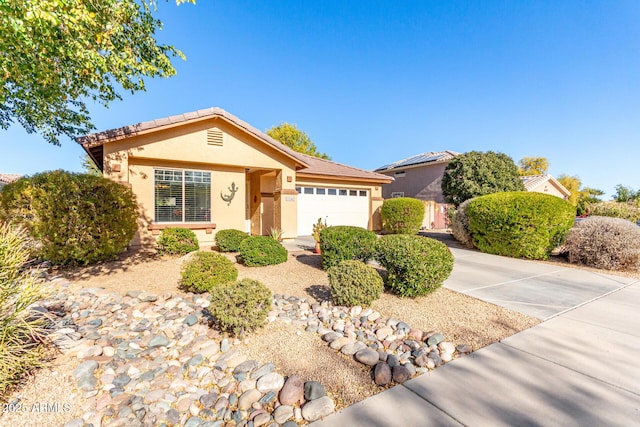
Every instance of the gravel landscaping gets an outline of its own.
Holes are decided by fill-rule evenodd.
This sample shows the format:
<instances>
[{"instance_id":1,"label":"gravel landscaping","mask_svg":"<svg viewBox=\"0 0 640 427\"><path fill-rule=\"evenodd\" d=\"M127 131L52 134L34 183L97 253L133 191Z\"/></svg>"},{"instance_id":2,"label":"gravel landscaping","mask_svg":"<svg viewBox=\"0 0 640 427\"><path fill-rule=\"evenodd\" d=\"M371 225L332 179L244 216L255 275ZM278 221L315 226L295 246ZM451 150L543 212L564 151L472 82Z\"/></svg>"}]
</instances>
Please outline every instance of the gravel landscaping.
<instances>
[{"instance_id":1,"label":"gravel landscaping","mask_svg":"<svg viewBox=\"0 0 640 427\"><path fill-rule=\"evenodd\" d=\"M416 299L402 299L386 293L369 309L332 307L325 272L320 269L320 257L307 251L292 253L285 264L251 269L238 264L239 278L259 278L276 296L268 325L240 340L226 339L206 323L206 298L177 291L181 260L137 251L119 260L98 266L56 272L64 276L51 285L59 290L56 299L71 311L58 313L55 339L60 347L69 347L55 360L53 368L40 371L11 397L19 408L31 408L35 401L63 405L60 410L41 413L30 411L2 413L0 422L12 425L82 425L82 420L98 425L155 425L162 422L209 426L232 420L239 425L302 424L372 395L396 383L538 323L536 319L444 289ZM295 384L314 388L314 395L282 402L282 387L293 377ZM60 396L60 386L69 391Z\"/></svg>"}]
</instances>

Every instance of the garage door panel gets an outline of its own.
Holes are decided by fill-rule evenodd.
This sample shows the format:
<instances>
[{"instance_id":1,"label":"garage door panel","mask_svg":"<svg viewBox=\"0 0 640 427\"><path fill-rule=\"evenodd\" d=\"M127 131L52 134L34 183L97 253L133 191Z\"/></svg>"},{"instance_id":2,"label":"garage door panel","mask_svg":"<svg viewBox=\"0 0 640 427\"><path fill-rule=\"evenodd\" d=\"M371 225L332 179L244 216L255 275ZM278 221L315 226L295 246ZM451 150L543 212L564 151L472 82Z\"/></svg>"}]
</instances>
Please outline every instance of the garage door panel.
<instances>
[{"instance_id":1,"label":"garage door panel","mask_svg":"<svg viewBox=\"0 0 640 427\"><path fill-rule=\"evenodd\" d=\"M367 192L365 197L359 194L355 196L345 195L329 195L327 190L322 194L316 194L315 190L312 195L302 186L301 191L298 195L298 235L308 235L312 234L313 225L320 218L330 226L337 225L352 225L367 228L369 220L369 193Z\"/></svg>"}]
</instances>

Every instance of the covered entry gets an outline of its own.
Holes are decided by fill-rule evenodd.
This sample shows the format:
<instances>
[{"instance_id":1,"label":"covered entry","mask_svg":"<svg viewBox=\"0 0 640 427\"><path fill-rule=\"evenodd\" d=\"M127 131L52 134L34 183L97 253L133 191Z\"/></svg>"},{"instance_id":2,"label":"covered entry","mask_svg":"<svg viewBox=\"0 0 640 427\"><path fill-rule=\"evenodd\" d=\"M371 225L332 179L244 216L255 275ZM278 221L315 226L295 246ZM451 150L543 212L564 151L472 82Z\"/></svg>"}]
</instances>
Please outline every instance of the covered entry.
<instances>
[{"instance_id":1,"label":"covered entry","mask_svg":"<svg viewBox=\"0 0 640 427\"><path fill-rule=\"evenodd\" d=\"M297 200L297 211L298 235L311 235L313 226L320 217L328 226L339 225L348 225L368 228L370 215L370 195L368 190L359 189L305 186L300 186L295 188L298 193Z\"/></svg>"}]
</instances>

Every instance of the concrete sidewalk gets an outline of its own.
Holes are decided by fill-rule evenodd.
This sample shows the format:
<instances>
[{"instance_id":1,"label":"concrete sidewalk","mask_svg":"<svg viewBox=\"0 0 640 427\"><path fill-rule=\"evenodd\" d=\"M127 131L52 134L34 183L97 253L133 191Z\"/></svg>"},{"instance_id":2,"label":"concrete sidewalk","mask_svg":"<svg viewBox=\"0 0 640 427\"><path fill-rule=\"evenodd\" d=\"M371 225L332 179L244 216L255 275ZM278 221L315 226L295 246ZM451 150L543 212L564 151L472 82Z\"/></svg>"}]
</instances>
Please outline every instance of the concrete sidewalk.
<instances>
[{"instance_id":1,"label":"concrete sidewalk","mask_svg":"<svg viewBox=\"0 0 640 427\"><path fill-rule=\"evenodd\" d=\"M356 404L313 424L314 427L373 426L394 426L405 427L438 425L503 426L623 426L640 425L640 282L627 285L618 283L615 290L601 297L589 301L576 308L559 311L554 318L432 371Z\"/></svg>"}]
</instances>

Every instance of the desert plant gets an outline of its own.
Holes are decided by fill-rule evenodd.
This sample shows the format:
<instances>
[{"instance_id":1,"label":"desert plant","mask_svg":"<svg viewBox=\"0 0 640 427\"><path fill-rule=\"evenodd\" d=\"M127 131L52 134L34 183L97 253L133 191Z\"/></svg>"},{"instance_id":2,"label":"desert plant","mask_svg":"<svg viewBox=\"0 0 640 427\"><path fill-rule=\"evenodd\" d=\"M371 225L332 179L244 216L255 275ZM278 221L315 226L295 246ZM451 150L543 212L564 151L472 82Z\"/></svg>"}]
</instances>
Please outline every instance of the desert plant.
<instances>
[{"instance_id":1,"label":"desert plant","mask_svg":"<svg viewBox=\"0 0 640 427\"><path fill-rule=\"evenodd\" d=\"M322 254L321 260L323 269L327 270L342 261L347 260L358 260L365 261L369 259L377 238L373 232L360 227L350 226L333 226L323 229L320 233L320 243Z\"/></svg>"},{"instance_id":2,"label":"desert plant","mask_svg":"<svg viewBox=\"0 0 640 427\"><path fill-rule=\"evenodd\" d=\"M474 248L473 241L469 228L469 218L466 212L466 208L472 199L469 199L460 204L460 206L455 210L451 216L451 230L454 237L460 243L469 248Z\"/></svg>"},{"instance_id":3,"label":"desert plant","mask_svg":"<svg viewBox=\"0 0 640 427\"><path fill-rule=\"evenodd\" d=\"M634 201L630 202L601 202L588 205L586 209L586 213L591 216L598 216L620 218L635 222L640 220L640 206Z\"/></svg>"},{"instance_id":4,"label":"desert plant","mask_svg":"<svg viewBox=\"0 0 640 427\"><path fill-rule=\"evenodd\" d=\"M320 234L323 229L327 228L327 224L322 221L322 218L318 218L318 220L313 226L312 236L316 242L320 242Z\"/></svg>"},{"instance_id":5,"label":"desert plant","mask_svg":"<svg viewBox=\"0 0 640 427\"><path fill-rule=\"evenodd\" d=\"M238 272L233 263L223 255L215 252L195 252L190 260L186 261L181 273L181 287L190 292L198 293L209 292L218 285L236 280Z\"/></svg>"},{"instance_id":6,"label":"desert plant","mask_svg":"<svg viewBox=\"0 0 640 427\"><path fill-rule=\"evenodd\" d=\"M269 237L279 242L281 242L283 238L283 230L277 227L271 227L269 230Z\"/></svg>"},{"instance_id":7,"label":"desert plant","mask_svg":"<svg viewBox=\"0 0 640 427\"><path fill-rule=\"evenodd\" d=\"M447 246L433 239L419 236L399 235L387 235L382 237L377 241L375 257L387 271L386 285L395 293L404 297L413 297L426 294L438 288L449 276L453 267L453 256Z\"/></svg>"},{"instance_id":8,"label":"desert plant","mask_svg":"<svg viewBox=\"0 0 640 427\"><path fill-rule=\"evenodd\" d=\"M59 170L51 172L46 172L23 178L14 183L6 185L0 195L0 220L11 220L27 229L31 237L39 243L39 256L56 264L88 264L115 258L120 253L125 250L137 230L137 207L134 196L130 188L105 178L84 174L71 173Z\"/></svg>"},{"instance_id":9,"label":"desert plant","mask_svg":"<svg viewBox=\"0 0 640 427\"><path fill-rule=\"evenodd\" d=\"M252 236L243 240L240 246L239 252L243 263L248 266L262 266L278 264L286 262L288 257L288 252L279 241L267 236Z\"/></svg>"},{"instance_id":10,"label":"desert plant","mask_svg":"<svg viewBox=\"0 0 640 427\"><path fill-rule=\"evenodd\" d=\"M157 242L158 251L161 253L182 255L199 250L199 243L195 233L192 230L184 228L168 228L163 230L162 230Z\"/></svg>"},{"instance_id":11,"label":"desert plant","mask_svg":"<svg viewBox=\"0 0 640 427\"><path fill-rule=\"evenodd\" d=\"M0 226L0 400L4 400L8 391L27 373L36 368L44 365L46 350L42 344L44 337L44 320L42 316L34 316L29 308L34 303L44 298L46 294L40 280L22 269L29 257L28 238L26 231L5 223Z\"/></svg>"},{"instance_id":12,"label":"desert plant","mask_svg":"<svg viewBox=\"0 0 640 427\"><path fill-rule=\"evenodd\" d=\"M221 252L238 252L241 244L243 240L250 236L247 233L240 230L234 229L219 230L215 235L216 244Z\"/></svg>"},{"instance_id":13,"label":"desert plant","mask_svg":"<svg viewBox=\"0 0 640 427\"><path fill-rule=\"evenodd\" d=\"M490 151L486 152L471 151L455 157L446 166L441 185L442 191L445 201L457 207L464 201L477 196L508 191L524 191L525 187L518 173L518 168L510 157L505 154Z\"/></svg>"},{"instance_id":14,"label":"desert plant","mask_svg":"<svg viewBox=\"0 0 640 427\"><path fill-rule=\"evenodd\" d=\"M424 203L418 199L404 197L385 200L381 209L381 215L384 230L392 234L417 234L421 227L425 211Z\"/></svg>"},{"instance_id":15,"label":"desert plant","mask_svg":"<svg viewBox=\"0 0 640 427\"><path fill-rule=\"evenodd\" d=\"M256 329L265 323L268 311L271 305L271 292L268 288L258 281L250 279L244 279L236 283L227 283L214 288L211 293L209 310L211 314L222 329L231 332L236 335L240 335L244 332Z\"/></svg>"},{"instance_id":16,"label":"desert plant","mask_svg":"<svg viewBox=\"0 0 640 427\"><path fill-rule=\"evenodd\" d=\"M328 275L331 293L334 304L338 305L353 306L369 306L374 300L378 299L384 289L383 280L374 268L356 260L342 261L328 270Z\"/></svg>"},{"instance_id":17,"label":"desert plant","mask_svg":"<svg viewBox=\"0 0 640 427\"><path fill-rule=\"evenodd\" d=\"M640 268L640 227L634 223L624 219L594 216L585 218L574 226L567 236L564 248L568 253L570 262L583 264L597 268L611 270L632 270Z\"/></svg>"},{"instance_id":18,"label":"desert plant","mask_svg":"<svg viewBox=\"0 0 640 427\"><path fill-rule=\"evenodd\" d=\"M531 259L546 259L554 248L561 244L566 234L572 226L575 218L575 207L568 202L554 196L532 192L509 192L492 194L475 198L469 204L466 209L469 220L469 228L475 246L483 252L506 256Z\"/></svg>"}]
</instances>

